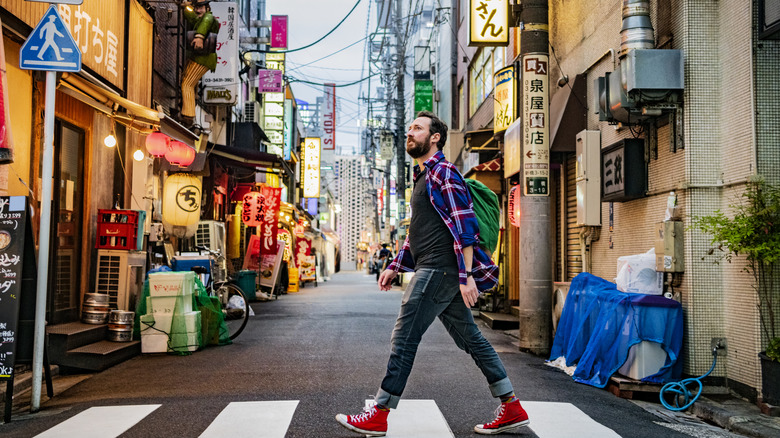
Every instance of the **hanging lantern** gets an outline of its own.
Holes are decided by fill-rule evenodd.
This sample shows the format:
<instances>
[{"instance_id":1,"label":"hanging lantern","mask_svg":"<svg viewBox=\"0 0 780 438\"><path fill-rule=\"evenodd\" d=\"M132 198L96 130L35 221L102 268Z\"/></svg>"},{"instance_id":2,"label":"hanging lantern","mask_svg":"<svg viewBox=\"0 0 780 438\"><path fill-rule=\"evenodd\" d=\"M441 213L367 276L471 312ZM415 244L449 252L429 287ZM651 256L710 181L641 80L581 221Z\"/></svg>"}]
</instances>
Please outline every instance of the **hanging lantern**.
<instances>
[{"instance_id":1,"label":"hanging lantern","mask_svg":"<svg viewBox=\"0 0 780 438\"><path fill-rule=\"evenodd\" d=\"M147 152L151 155L155 157L161 157L165 155L169 148L170 138L166 135L160 132L153 132L147 136L145 143Z\"/></svg>"},{"instance_id":2,"label":"hanging lantern","mask_svg":"<svg viewBox=\"0 0 780 438\"><path fill-rule=\"evenodd\" d=\"M185 150L190 148L189 146L177 140L173 140L169 143L169 147L165 155L166 160L172 164L181 166L184 161L186 160L188 152Z\"/></svg>"},{"instance_id":3,"label":"hanging lantern","mask_svg":"<svg viewBox=\"0 0 780 438\"><path fill-rule=\"evenodd\" d=\"M252 227L256 227L261 225L263 221L265 197L261 193L252 191L245 194L243 200L242 219L245 225Z\"/></svg>"},{"instance_id":4,"label":"hanging lantern","mask_svg":"<svg viewBox=\"0 0 780 438\"><path fill-rule=\"evenodd\" d=\"M165 182L163 190L163 198L162 213L164 221L175 227L186 227L198 223L200 217L201 197L201 181L198 177L185 173L178 173L169 175Z\"/></svg>"},{"instance_id":5,"label":"hanging lantern","mask_svg":"<svg viewBox=\"0 0 780 438\"><path fill-rule=\"evenodd\" d=\"M510 189L509 194L508 207L509 215L509 219L511 224L516 227L520 226L521 213L520 204L520 185L515 185Z\"/></svg>"},{"instance_id":6,"label":"hanging lantern","mask_svg":"<svg viewBox=\"0 0 780 438\"><path fill-rule=\"evenodd\" d=\"M179 167L188 167L193 163L196 156L196 151L188 146L184 145L184 150L183 148L184 153L180 160Z\"/></svg>"}]
</instances>

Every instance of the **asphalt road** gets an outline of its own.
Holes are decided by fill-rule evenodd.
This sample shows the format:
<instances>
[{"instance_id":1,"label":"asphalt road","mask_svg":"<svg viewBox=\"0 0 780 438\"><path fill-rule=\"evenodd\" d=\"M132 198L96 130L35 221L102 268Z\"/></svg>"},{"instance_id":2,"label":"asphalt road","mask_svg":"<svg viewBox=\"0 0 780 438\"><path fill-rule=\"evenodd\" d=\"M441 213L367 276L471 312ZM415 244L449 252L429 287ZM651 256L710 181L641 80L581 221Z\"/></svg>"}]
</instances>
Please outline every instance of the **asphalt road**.
<instances>
[{"instance_id":1,"label":"asphalt road","mask_svg":"<svg viewBox=\"0 0 780 438\"><path fill-rule=\"evenodd\" d=\"M233 345L207 348L185 357L162 354L141 355L102 372L86 376L61 376L56 380L79 382L44 403L40 412L34 414L16 413L11 423L0 425L0 435L7 437L32 437L60 426L92 407L117 407L97 416L113 424L109 412L118 411L118 418L132 418L136 406L160 405L130 424L121 437L199 437L227 405L246 406L253 414L262 411L275 418L278 403L241 405L234 402L293 401L288 425L270 426L260 417L239 416L233 423L246 423L254 436L272 436L269 431L277 426L285 437L356 437L333 420L337 413L359 413L365 400L374 395L382 378L389 353L389 341L402 294L400 289L380 293L372 276L354 272L334 274L331 281L280 297L274 301L252 303L255 315ZM569 376L544 364L544 359L518 351L511 336L485 327L483 332L500 354L520 399L540 412L535 419L531 413L531 427L514 432L509 436L542 437L583 437L588 427L606 428L623 437L667 437L712 436L676 432L681 429L628 400L618 398L606 391L573 382ZM452 437L473 437L473 425L492 420L497 403L489 394L486 382L470 357L457 348L439 322L435 322L423 339L403 400L428 400L407 412L424 423L437 420L428 408L438 409ZM93 418L80 426L79 433L67 432L70 437L106 436L99 433L106 427ZM236 438L240 435L216 424L217 436ZM570 427L583 433L560 432ZM406 432L394 436L413 436Z\"/></svg>"}]
</instances>

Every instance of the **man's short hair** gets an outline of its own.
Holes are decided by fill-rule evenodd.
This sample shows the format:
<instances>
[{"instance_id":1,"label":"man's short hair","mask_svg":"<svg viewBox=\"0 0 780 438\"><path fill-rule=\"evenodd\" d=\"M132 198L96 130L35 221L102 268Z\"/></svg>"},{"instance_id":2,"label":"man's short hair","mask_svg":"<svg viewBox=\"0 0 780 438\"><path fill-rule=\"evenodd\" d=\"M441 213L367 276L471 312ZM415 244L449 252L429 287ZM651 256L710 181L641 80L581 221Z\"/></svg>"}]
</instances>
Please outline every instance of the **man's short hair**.
<instances>
[{"instance_id":1,"label":"man's short hair","mask_svg":"<svg viewBox=\"0 0 780 438\"><path fill-rule=\"evenodd\" d=\"M430 131L431 135L438 133L440 136L439 142L438 140L437 145L438 150L442 150L445 144L446 144L448 127L440 118L433 113L428 111L421 111L417 113L417 118L424 117L430 119Z\"/></svg>"}]
</instances>

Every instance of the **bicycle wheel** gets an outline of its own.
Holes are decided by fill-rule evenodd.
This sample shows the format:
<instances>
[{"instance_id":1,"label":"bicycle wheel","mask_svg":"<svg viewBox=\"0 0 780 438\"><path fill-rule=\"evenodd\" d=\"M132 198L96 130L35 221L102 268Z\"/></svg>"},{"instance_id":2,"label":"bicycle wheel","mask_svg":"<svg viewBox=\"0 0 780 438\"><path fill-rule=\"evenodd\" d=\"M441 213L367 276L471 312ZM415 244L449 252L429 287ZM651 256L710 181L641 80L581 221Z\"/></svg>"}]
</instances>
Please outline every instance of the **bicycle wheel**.
<instances>
[{"instance_id":1,"label":"bicycle wheel","mask_svg":"<svg viewBox=\"0 0 780 438\"><path fill-rule=\"evenodd\" d=\"M225 321L229 332L229 337L232 341L243 331L248 321L249 315L249 304L242 290L233 284L223 284L218 290L218 295L223 303L223 313L225 317Z\"/></svg>"}]
</instances>

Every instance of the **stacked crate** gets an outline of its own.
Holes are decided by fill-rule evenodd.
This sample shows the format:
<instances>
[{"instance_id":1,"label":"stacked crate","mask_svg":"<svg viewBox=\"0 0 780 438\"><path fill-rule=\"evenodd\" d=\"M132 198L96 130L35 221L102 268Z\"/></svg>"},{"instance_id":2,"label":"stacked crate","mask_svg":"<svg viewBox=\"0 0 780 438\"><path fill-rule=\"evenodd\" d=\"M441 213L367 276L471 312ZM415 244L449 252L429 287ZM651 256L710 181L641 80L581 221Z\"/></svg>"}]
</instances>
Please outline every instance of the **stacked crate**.
<instances>
[{"instance_id":1,"label":"stacked crate","mask_svg":"<svg viewBox=\"0 0 780 438\"><path fill-rule=\"evenodd\" d=\"M149 274L149 295L146 302L147 314L140 316L142 352L147 353L194 351L201 345L201 328L200 311L193 311L193 297L195 282L195 272L162 272Z\"/></svg>"}]
</instances>

